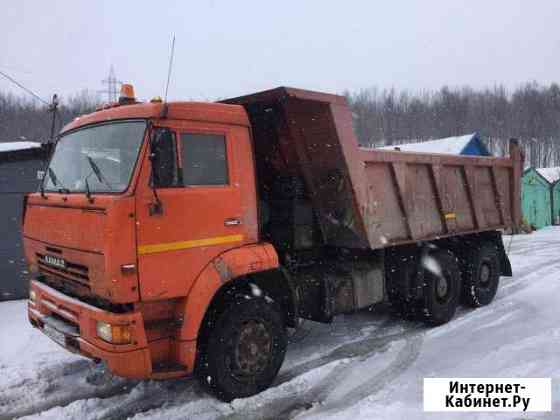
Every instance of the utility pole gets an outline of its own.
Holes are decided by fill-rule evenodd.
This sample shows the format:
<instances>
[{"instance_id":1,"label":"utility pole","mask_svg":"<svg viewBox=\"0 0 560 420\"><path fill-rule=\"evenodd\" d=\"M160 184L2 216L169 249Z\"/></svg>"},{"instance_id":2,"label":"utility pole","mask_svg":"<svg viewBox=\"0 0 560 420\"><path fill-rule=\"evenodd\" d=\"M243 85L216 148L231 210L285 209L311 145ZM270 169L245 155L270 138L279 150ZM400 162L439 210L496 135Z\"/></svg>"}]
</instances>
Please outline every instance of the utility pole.
<instances>
[{"instance_id":1,"label":"utility pole","mask_svg":"<svg viewBox=\"0 0 560 420\"><path fill-rule=\"evenodd\" d=\"M57 113L57 109L59 104L59 100L57 94L53 94L52 101L48 108L48 111L53 113L52 114L51 126L50 137L50 142L54 142L55 136L55 126Z\"/></svg>"},{"instance_id":2,"label":"utility pole","mask_svg":"<svg viewBox=\"0 0 560 420\"><path fill-rule=\"evenodd\" d=\"M117 101L118 97L118 93L120 86L123 82L116 79L114 68L112 64L110 68L109 75L100 82L108 87L103 90L99 91L99 92L107 95L107 99L108 103L112 103Z\"/></svg>"}]
</instances>

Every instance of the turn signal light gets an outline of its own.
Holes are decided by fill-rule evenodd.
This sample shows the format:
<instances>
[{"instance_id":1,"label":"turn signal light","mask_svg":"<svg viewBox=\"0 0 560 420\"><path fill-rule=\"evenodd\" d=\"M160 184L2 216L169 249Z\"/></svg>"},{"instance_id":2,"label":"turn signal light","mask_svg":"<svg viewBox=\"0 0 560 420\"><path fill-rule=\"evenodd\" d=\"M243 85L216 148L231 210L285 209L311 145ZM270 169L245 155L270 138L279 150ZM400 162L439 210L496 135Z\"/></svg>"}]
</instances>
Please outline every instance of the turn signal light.
<instances>
[{"instance_id":1,"label":"turn signal light","mask_svg":"<svg viewBox=\"0 0 560 420\"><path fill-rule=\"evenodd\" d=\"M112 344L129 344L131 341L131 336L130 329L128 325L114 325L101 321L97 321L96 330L97 336L103 340Z\"/></svg>"}]
</instances>

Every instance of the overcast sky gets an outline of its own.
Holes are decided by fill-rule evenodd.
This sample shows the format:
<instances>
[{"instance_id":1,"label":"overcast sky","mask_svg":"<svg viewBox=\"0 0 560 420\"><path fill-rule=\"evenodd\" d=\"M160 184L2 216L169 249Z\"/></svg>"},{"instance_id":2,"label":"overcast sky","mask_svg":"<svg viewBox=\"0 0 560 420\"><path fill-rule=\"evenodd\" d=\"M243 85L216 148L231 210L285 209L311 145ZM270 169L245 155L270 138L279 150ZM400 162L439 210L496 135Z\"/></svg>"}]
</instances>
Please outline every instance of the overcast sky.
<instances>
[{"instance_id":1,"label":"overcast sky","mask_svg":"<svg viewBox=\"0 0 560 420\"><path fill-rule=\"evenodd\" d=\"M67 95L86 88L95 91L103 88L101 82L113 64L118 79L133 83L138 97L145 98L163 94L172 32L176 34L175 61L169 95L170 99L214 100L284 85L337 93L371 86L422 89L468 85L482 87L502 83L511 88L532 80L545 84L560 80L560 0L438 0L344 1L211 1L57 1L3 0L0 16L0 70L7 72L44 97L56 92ZM7 81L0 79L0 90L14 89Z\"/></svg>"}]
</instances>

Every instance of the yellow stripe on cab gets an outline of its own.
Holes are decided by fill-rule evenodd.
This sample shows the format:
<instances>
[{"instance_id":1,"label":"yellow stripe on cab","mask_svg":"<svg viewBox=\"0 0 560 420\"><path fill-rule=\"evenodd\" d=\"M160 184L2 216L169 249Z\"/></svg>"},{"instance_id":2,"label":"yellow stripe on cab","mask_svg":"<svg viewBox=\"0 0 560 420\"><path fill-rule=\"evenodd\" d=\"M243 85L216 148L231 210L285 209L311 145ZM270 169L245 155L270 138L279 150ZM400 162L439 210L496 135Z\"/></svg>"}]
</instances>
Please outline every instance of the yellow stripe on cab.
<instances>
[{"instance_id":1,"label":"yellow stripe on cab","mask_svg":"<svg viewBox=\"0 0 560 420\"><path fill-rule=\"evenodd\" d=\"M243 235L237 234L239 235L233 235L209 238L176 242L154 244L150 245L144 245L138 246L138 254L143 255L163 252L181 250L192 248L225 244L227 243L240 242L243 240Z\"/></svg>"}]
</instances>

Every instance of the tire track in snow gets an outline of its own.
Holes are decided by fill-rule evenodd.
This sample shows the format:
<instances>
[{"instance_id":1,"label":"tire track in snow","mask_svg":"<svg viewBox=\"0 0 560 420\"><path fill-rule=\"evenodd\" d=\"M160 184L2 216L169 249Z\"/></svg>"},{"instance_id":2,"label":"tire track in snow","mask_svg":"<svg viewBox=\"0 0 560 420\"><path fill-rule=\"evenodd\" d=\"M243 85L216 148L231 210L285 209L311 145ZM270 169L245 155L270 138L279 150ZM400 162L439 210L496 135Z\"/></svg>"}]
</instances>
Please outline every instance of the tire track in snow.
<instances>
[{"instance_id":1,"label":"tire track in snow","mask_svg":"<svg viewBox=\"0 0 560 420\"><path fill-rule=\"evenodd\" d=\"M107 371L87 360L78 360L68 363L63 363L39 369L37 378L26 378L15 385L6 387L0 397L0 407L6 407L5 411L0 410L0 420L4 420L37 414L58 406L65 406L75 401L91 398L106 398L127 393L131 384L136 382L113 376ZM69 389L69 385L66 381L70 382L72 386ZM88 374L84 373L89 370Z\"/></svg>"},{"instance_id":2,"label":"tire track in snow","mask_svg":"<svg viewBox=\"0 0 560 420\"><path fill-rule=\"evenodd\" d=\"M41 406L48 404L44 401L34 401L30 399L36 395L29 395L29 390L33 389L34 393L44 394L48 393L57 388L55 383L57 379L63 379L74 374L87 370L89 363L85 360L78 360L67 363L63 362L59 363L39 369L42 364L37 364L36 377L21 377L20 380L12 383L3 384L3 388L0 394L0 420L9 419L31 413L37 410L41 411ZM11 369L18 370L17 365ZM11 407L11 411L7 410Z\"/></svg>"},{"instance_id":3,"label":"tire track in snow","mask_svg":"<svg viewBox=\"0 0 560 420\"><path fill-rule=\"evenodd\" d=\"M398 352L396 358L386 367L360 384L332 397L329 389L325 388L314 405L313 415L329 412L336 412L341 411L357 403L367 397L374 395L394 381L412 365L421 353L422 344L425 334L417 332L407 338L403 346Z\"/></svg>"},{"instance_id":4,"label":"tire track in snow","mask_svg":"<svg viewBox=\"0 0 560 420\"><path fill-rule=\"evenodd\" d=\"M536 240L532 239L531 241L516 244L515 240L513 241L512 248L508 254L509 243L504 243L504 247L508 256L525 255L529 252L534 252L535 250L542 251L554 250L558 245L558 244L547 239Z\"/></svg>"},{"instance_id":5,"label":"tire track in snow","mask_svg":"<svg viewBox=\"0 0 560 420\"><path fill-rule=\"evenodd\" d=\"M193 378L187 378L164 381L156 381L150 380L138 381L132 386L128 386L121 392L91 395L76 399L66 404L55 405L43 411L32 413L30 418L65 419L75 419L78 413L81 420L116 420L127 419L163 407L182 406L195 401L211 397L207 395ZM223 404L216 400L211 401L216 404ZM93 411L89 408L93 406L97 407Z\"/></svg>"},{"instance_id":6,"label":"tire track in snow","mask_svg":"<svg viewBox=\"0 0 560 420\"><path fill-rule=\"evenodd\" d=\"M184 399L185 395L193 397L202 398L204 391L193 378L186 378L166 381L143 381L130 393L135 395L121 400L116 404L105 408L102 417L105 420L119 420L132 417L138 414L142 414L168 405L177 406L187 403Z\"/></svg>"},{"instance_id":7,"label":"tire track in snow","mask_svg":"<svg viewBox=\"0 0 560 420\"><path fill-rule=\"evenodd\" d=\"M500 300L513 294L518 291L530 286L527 279L532 277L539 278L544 275L551 274L557 271L560 264L560 258L553 258L549 260L541 260L537 266L530 266L524 267L517 272L513 272L514 276L505 281L501 280L498 292L497 300Z\"/></svg>"},{"instance_id":8,"label":"tire track in snow","mask_svg":"<svg viewBox=\"0 0 560 420\"><path fill-rule=\"evenodd\" d=\"M379 342L386 338L390 340L396 338L400 338L407 333L407 329L396 333L387 331L397 326L406 326L405 322L397 318L390 317L383 321L373 332L368 334L363 338L340 344L333 349L318 357L296 365L291 367L285 371L281 371L276 380L274 386L278 385L291 380L303 373L327 364L336 360L358 356L365 354L369 351L368 346L373 343Z\"/></svg>"},{"instance_id":9,"label":"tire track in snow","mask_svg":"<svg viewBox=\"0 0 560 420\"><path fill-rule=\"evenodd\" d=\"M231 414L220 417L221 420L240 420L250 418L268 420L290 419L295 415L324 402L335 387L352 373L353 368L357 368L366 360L391 350L391 344L404 340L404 346L397 354L394 360L387 366L360 385L351 390L354 394L354 398L360 399L382 388L389 382L396 378L414 362L420 353L422 338L425 328L420 324L410 329L394 334L373 333L370 337L340 346L319 358L295 367L281 376L276 386L296 378L300 375L314 369L318 369L334 361L348 360L347 362L335 367L331 373L319 383L312 385L308 391L296 396L291 395L268 401L254 409L242 409Z\"/></svg>"}]
</instances>

